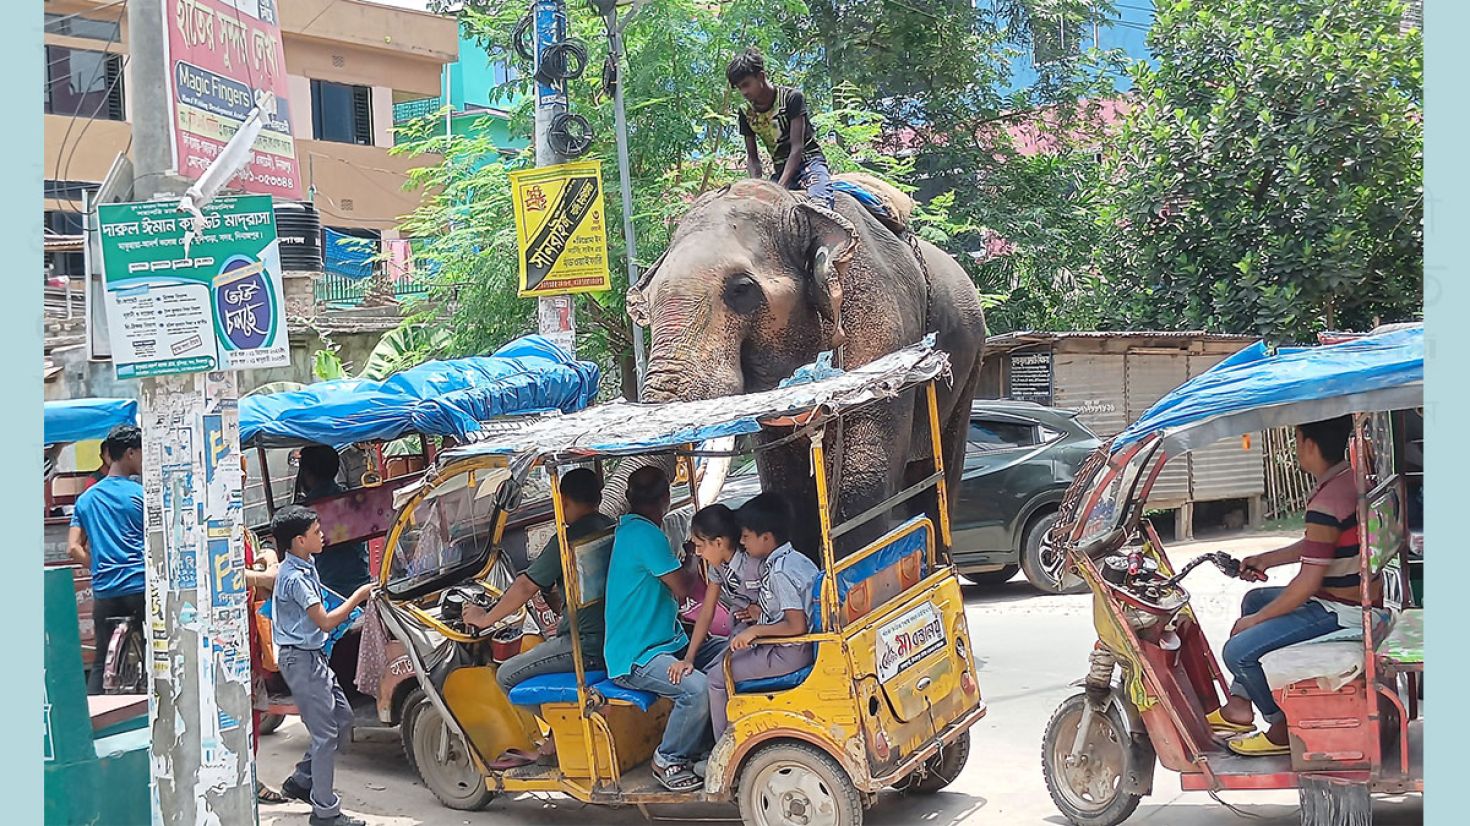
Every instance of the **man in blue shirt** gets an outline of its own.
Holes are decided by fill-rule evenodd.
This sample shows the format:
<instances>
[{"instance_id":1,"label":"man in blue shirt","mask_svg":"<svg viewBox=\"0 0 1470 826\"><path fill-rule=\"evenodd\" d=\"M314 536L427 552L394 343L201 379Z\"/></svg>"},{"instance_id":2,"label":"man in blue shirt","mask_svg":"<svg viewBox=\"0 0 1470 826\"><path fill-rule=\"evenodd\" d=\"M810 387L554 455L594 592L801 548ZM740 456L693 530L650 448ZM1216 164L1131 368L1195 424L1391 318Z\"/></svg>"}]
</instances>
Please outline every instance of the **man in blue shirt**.
<instances>
[{"instance_id":1,"label":"man in blue shirt","mask_svg":"<svg viewBox=\"0 0 1470 826\"><path fill-rule=\"evenodd\" d=\"M131 618L140 634L145 626L145 546L143 488L138 480L142 467L142 434L138 427L122 424L112 431L104 442L104 451L111 460L107 476L89 487L77 500L69 529L68 552L72 560L89 568L92 579L96 654L88 683L88 694L102 694L105 656L118 619Z\"/></svg>"},{"instance_id":2,"label":"man in blue shirt","mask_svg":"<svg viewBox=\"0 0 1470 826\"><path fill-rule=\"evenodd\" d=\"M727 642L721 637L709 637L689 659L697 670L673 680L674 665L685 659L690 641L678 618L678 605L688 596L680 565L661 526L671 504L669 477L658 467L642 467L630 476L628 486L629 514L622 517L617 527L607 577L605 615L608 632L603 649L608 674L617 684L670 698L674 703L666 730L652 761L653 773L662 785L673 791L697 790L703 782L692 770L693 763L706 753L712 742L707 679L703 671L724 652Z\"/></svg>"}]
</instances>

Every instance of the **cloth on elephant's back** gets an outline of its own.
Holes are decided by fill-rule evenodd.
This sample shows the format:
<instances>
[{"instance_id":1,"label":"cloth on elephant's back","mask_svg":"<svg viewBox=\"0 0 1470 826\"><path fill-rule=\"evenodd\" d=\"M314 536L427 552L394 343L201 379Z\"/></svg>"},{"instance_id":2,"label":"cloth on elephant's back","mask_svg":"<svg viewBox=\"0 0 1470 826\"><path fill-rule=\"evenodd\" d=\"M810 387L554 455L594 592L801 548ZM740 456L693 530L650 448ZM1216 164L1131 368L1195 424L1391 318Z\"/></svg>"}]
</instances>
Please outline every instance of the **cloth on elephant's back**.
<instances>
[{"instance_id":1,"label":"cloth on elephant's back","mask_svg":"<svg viewBox=\"0 0 1470 826\"><path fill-rule=\"evenodd\" d=\"M888 215L882 215L874 211L874 215L896 232L901 232L908 228L916 205L913 199L893 185L870 174L859 172L850 172L833 175L833 182L850 184L864 191L878 201L886 211Z\"/></svg>"}]
</instances>

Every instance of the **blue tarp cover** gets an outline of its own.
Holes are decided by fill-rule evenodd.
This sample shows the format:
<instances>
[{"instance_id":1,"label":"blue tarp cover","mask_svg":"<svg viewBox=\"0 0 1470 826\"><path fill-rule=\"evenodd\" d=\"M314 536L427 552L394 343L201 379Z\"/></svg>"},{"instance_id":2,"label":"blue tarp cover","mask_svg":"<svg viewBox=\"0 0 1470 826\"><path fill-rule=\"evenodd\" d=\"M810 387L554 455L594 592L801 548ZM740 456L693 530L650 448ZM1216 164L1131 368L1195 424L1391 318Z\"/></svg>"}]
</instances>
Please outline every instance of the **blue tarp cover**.
<instances>
[{"instance_id":1,"label":"blue tarp cover","mask_svg":"<svg viewBox=\"0 0 1470 826\"><path fill-rule=\"evenodd\" d=\"M46 402L44 406L44 443L49 445L105 438L113 427L123 424L137 425L137 401L130 399L76 399Z\"/></svg>"},{"instance_id":2,"label":"blue tarp cover","mask_svg":"<svg viewBox=\"0 0 1470 826\"><path fill-rule=\"evenodd\" d=\"M1369 412L1408 408L1422 404L1423 360L1423 325L1415 325L1329 346L1286 349L1272 355L1263 342L1254 343L1167 394L1117 436L1111 449L1115 452L1154 433L1164 433L1166 452L1171 455L1205 446L1216 439L1270 427L1291 425L1358 412Z\"/></svg>"},{"instance_id":3,"label":"blue tarp cover","mask_svg":"<svg viewBox=\"0 0 1470 826\"><path fill-rule=\"evenodd\" d=\"M483 423L502 416L558 411L573 412L587 407L596 395L601 372L594 363L577 361L542 336L528 336L511 342L490 356L428 362L382 381L342 380L318 383L299 390L242 399L240 409L240 432L242 445L320 443L339 448L362 442L394 439L413 432L467 439Z\"/></svg>"}]
</instances>

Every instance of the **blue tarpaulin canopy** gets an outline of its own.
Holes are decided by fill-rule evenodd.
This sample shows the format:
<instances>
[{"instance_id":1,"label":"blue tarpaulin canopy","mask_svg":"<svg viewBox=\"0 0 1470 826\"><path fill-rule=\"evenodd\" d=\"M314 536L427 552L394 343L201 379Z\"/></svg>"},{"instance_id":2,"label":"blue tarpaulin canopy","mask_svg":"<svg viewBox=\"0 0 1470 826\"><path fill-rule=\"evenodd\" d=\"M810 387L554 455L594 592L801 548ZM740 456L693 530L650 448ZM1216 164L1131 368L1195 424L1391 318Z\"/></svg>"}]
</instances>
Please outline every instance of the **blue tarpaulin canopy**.
<instances>
[{"instance_id":1,"label":"blue tarpaulin canopy","mask_svg":"<svg viewBox=\"0 0 1470 826\"><path fill-rule=\"evenodd\" d=\"M599 388L600 370L594 363L578 361L542 336L528 336L511 342L490 356L428 362L382 381L342 380L318 383L297 391L243 398L239 412L242 446L284 446L319 442L339 449L355 443L395 439L414 432L466 440L486 422L502 416L554 412L575 412L590 404Z\"/></svg>"},{"instance_id":2,"label":"blue tarpaulin canopy","mask_svg":"<svg viewBox=\"0 0 1470 826\"><path fill-rule=\"evenodd\" d=\"M137 425L137 401L130 399L76 399L46 402L44 406L44 443L50 445L105 438L113 427L124 424Z\"/></svg>"},{"instance_id":3,"label":"blue tarpaulin canopy","mask_svg":"<svg viewBox=\"0 0 1470 826\"><path fill-rule=\"evenodd\" d=\"M1262 341L1249 346L1167 394L1116 437L1111 448L1115 452L1153 434L1162 434L1165 454L1174 455L1206 446L1220 438L1336 417L1357 412L1373 412L1413 408L1423 404L1423 325L1416 324L1325 347L1283 349L1273 355Z\"/></svg>"}]
</instances>

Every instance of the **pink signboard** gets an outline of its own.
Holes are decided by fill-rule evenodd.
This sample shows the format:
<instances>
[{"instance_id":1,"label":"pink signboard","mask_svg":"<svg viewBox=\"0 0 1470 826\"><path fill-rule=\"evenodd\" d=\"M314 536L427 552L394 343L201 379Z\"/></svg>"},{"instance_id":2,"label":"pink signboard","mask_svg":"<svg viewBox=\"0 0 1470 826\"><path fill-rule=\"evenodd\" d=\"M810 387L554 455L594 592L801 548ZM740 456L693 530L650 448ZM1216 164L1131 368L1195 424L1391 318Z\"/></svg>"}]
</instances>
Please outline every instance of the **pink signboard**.
<instances>
[{"instance_id":1,"label":"pink signboard","mask_svg":"<svg viewBox=\"0 0 1470 826\"><path fill-rule=\"evenodd\" d=\"M253 157L228 185L232 189L297 199L302 193L300 166L293 144L287 97L288 87L276 0L166 0L165 17L175 168L188 179L197 179L224 148L254 104L257 90L275 93L276 113L266 117L265 124L253 147Z\"/></svg>"}]
</instances>

